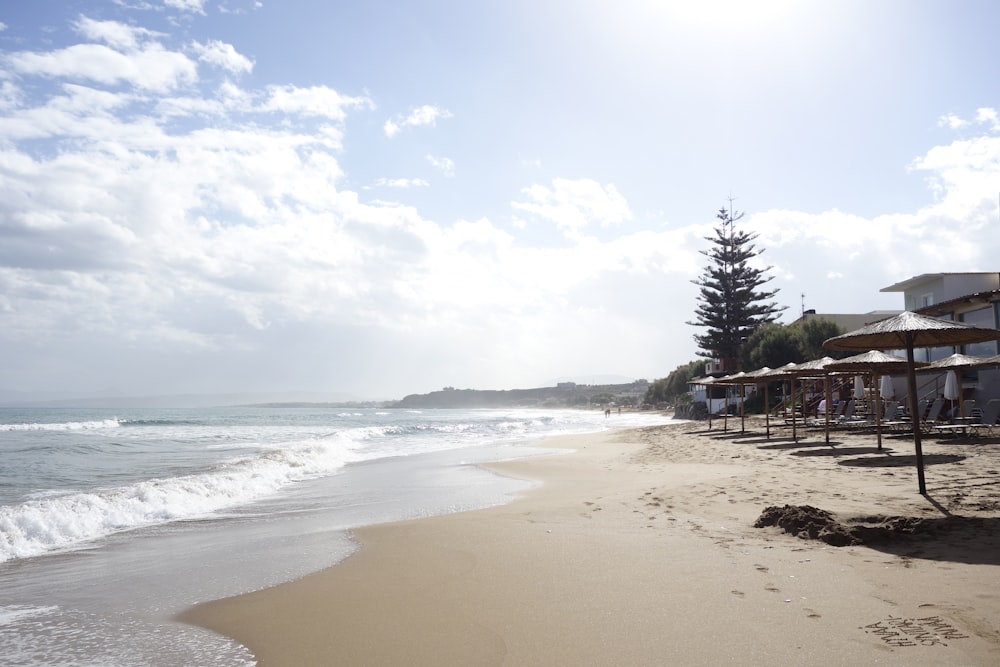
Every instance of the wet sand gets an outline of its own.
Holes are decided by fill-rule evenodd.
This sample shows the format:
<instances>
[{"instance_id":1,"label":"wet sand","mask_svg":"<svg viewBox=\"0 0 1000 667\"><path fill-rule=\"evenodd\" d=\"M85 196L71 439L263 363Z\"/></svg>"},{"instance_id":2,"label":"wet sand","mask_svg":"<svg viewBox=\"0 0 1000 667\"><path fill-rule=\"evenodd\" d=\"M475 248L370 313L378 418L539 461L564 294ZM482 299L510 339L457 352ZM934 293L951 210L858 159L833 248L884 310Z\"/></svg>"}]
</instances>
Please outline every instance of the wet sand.
<instances>
[{"instance_id":1,"label":"wet sand","mask_svg":"<svg viewBox=\"0 0 1000 667\"><path fill-rule=\"evenodd\" d=\"M354 533L362 548L343 563L293 583L196 607L181 619L220 632L250 647L261 665L534 665L789 664L1000 665L1000 436L968 440L927 437L924 443L928 497L918 495L911 437L887 435L879 452L872 432L835 430L827 444L822 431L811 430L795 442L784 428L765 438L763 421L750 420L741 434L737 419L726 433L701 422L551 439L544 444L576 452L490 465L499 473L539 481L539 485L512 503L487 509L364 528ZM827 510L837 531L811 529L816 538L845 534L860 543L839 547L808 536L809 528L753 527L767 507Z\"/></svg>"}]
</instances>

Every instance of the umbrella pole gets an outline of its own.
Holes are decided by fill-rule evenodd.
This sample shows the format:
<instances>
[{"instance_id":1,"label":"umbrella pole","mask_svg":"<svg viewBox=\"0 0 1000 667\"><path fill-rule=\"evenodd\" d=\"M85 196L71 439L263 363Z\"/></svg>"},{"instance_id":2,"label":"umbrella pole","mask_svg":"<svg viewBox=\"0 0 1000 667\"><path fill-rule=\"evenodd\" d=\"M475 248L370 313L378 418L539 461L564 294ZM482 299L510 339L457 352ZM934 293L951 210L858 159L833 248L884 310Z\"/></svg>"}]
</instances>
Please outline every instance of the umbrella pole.
<instances>
[{"instance_id":1,"label":"umbrella pole","mask_svg":"<svg viewBox=\"0 0 1000 667\"><path fill-rule=\"evenodd\" d=\"M790 381L791 402L792 420L793 441L797 442L796 413L795 402L796 398L795 381L793 377Z\"/></svg>"},{"instance_id":2,"label":"umbrella pole","mask_svg":"<svg viewBox=\"0 0 1000 667\"><path fill-rule=\"evenodd\" d=\"M706 400L708 416L708 431L710 432L712 429L712 412L711 408L712 406L711 389L711 385L706 385Z\"/></svg>"},{"instance_id":3,"label":"umbrella pole","mask_svg":"<svg viewBox=\"0 0 1000 667\"><path fill-rule=\"evenodd\" d=\"M877 447L878 450L882 450L882 411L879 379L878 375L873 370L872 377L872 383L875 395L876 413Z\"/></svg>"},{"instance_id":4,"label":"umbrella pole","mask_svg":"<svg viewBox=\"0 0 1000 667\"><path fill-rule=\"evenodd\" d=\"M962 379L956 372L957 378L958 376L959 412L960 419L964 420L965 416L964 411L964 402L965 404L964 395L964 389Z\"/></svg>"},{"instance_id":5,"label":"umbrella pole","mask_svg":"<svg viewBox=\"0 0 1000 667\"><path fill-rule=\"evenodd\" d=\"M770 412L769 401L769 383L765 381L765 413L766 435L767 439L770 440L770 431L769 416Z\"/></svg>"},{"instance_id":6,"label":"umbrella pole","mask_svg":"<svg viewBox=\"0 0 1000 667\"><path fill-rule=\"evenodd\" d=\"M917 408L916 395L917 390L915 368L913 337L913 333L906 333L905 338L907 361L908 388L912 409L911 414L918 480L919 494L927 495L926 488L920 429L920 419Z\"/></svg>"},{"instance_id":7,"label":"umbrella pole","mask_svg":"<svg viewBox=\"0 0 1000 667\"><path fill-rule=\"evenodd\" d=\"M730 389L729 385L724 385L724 404L723 408L724 418L724 425L723 429L724 433L728 433L728 422L729 400Z\"/></svg>"},{"instance_id":8,"label":"umbrella pole","mask_svg":"<svg viewBox=\"0 0 1000 667\"><path fill-rule=\"evenodd\" d=\"M829 374L824 377L824 395L826 403L826 407L824 416L825 426L825 441L828 445L830 441L830 412L832 409L832 393L831 380Z\"/></svg>"},{"instance_id":9,"label":"umbrella pole","mask_svg":"<svg viewBox=\"0 0 1000 667\"><path fill-rule=\"evenodd\" d=\"M741 412L740 410L741 422L741 434L745 433L745 413L744 409L745 397L745 385L740 384L740 404Z\"/></svg>"}]
</instances>

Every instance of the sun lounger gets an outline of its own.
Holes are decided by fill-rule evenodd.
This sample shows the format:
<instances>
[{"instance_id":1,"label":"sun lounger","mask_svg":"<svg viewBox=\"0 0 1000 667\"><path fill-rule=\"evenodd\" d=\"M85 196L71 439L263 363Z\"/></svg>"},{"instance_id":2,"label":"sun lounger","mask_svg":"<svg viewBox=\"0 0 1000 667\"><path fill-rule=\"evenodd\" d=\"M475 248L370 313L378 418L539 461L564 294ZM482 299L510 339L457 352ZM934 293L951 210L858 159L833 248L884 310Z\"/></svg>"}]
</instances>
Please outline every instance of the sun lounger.
<instances>
[{"instance_id":1,"label":"sun lounger","mask_svg":"<svg viewBox=\"0 0 1000 667\"><path fill-rule=\"evenodd\" d=\"M900 405L894 401L888 404L881 424L884 429L895 430L900 430L904 428L908 429L912 427L912 422L907 418L900 414Z\"/></svg>"},{"instance_id":2,"label":"sun lounger","mask_svg":"<svg viewBox=\"0 0 1000 667\"><path fill-rule=\"evenodd\" d=\"M943 398L937 398L932 404L925 418L921 419L921 428L925 430L930 431L940 420L940 416L945 402Z\"/></svg>"},{"instance_id":3,"label":"sun lounger","mask_svg":"<svg viewBox=\"0 0 1000 667\"><path fill-rule=\"evenodd\" d=\"M970 427L975 432L984 429L988 430L991 436L993 433L993 429L997 427L1000 420L1000 399L990 399L982 412L982 418L981 422L968 424L969 429Z\"/></svg>"},{"instance_id":4,"label":"sun lounger","mask_svg":"<svg viewBox=\"0 0 1000 667\"><path fill-rule=\"evenodd\" d=\"M985 428L992 434L993 428L997 427L997 422L1000 417L1000 399L993 399L987 403L986 409L982 411L970 407L968 417L956 419L954 423L934 425L933 431L944 434L963 435L967 434L976 435Z\"/></svg>"},{"instance_id":5,"label":"sun lounger","mask_svg":"<svg viewBox=\"0 0 1000 667\"><path fill-rule=\"evenodd\" d=\"M831 420L831 426L844 427L858 427L873 424L873 416L855 415L856 401L852 399L847 402L846 407L842 414L835 422Z\"/></svg>"}]
</instances>

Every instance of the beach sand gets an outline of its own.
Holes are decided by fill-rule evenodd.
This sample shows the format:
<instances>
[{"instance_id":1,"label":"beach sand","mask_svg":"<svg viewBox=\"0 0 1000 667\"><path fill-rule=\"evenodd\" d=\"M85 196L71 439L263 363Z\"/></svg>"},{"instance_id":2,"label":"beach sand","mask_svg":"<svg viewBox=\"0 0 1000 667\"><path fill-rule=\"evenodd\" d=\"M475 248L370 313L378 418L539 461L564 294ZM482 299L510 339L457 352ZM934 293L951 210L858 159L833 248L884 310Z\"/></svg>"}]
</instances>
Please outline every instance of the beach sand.
<instances>
[{"instance_id":1,"label":"beach sand","mask_svg":"<svg viewBox=\"0 0 1000 667\"><path fill-rule=\"evenodd\" d=\"M891 665L1000 665L1000 438L924 439L928 497L918 495L911 436L887 436L879 453L873 433L838 429L826 443L823 432L812 430L794 442L785 428L765 438L763 420L753 419L741 433L739 420L730 420L728 433L700 422L550 439L544 445L576 451L491 465L497 472L540 482L509 505L356 530L361 549L341 564L293 583L195 607L180 619L228 635L251 649L262 665L706 665L710 664ZM841 547L791 534L777 526L754 528L766 507L811 506L834 514L833 538L852 538L853 519L864 518L869 530L853 532L870 543Z\"/></svg>"}]
</instances>

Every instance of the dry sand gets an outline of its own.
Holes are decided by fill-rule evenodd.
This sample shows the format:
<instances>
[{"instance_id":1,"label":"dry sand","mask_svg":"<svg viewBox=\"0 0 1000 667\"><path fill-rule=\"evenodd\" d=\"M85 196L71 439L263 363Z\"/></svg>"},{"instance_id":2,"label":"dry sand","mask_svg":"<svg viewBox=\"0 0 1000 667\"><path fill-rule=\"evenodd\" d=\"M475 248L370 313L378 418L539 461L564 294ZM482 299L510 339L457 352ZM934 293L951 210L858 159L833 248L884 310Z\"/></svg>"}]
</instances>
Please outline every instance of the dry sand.
<instances>
[{"instance_id":1,"label":"dry sand","mask_svg":"<svg viewBox=\"0 0 1000 667\"><path fill-rule=\"evenodd\" d=\"M747 422L746 430L725 432L700 422L549 440L546 445L575 448L575 452L494 465L500 473L538 480L541 484L510 505L357 530L362 549L343 563L294 583L194 608L182 619L221 632L250 647L262 665L654 665L775 664L1000 665L1000 437L963 441L925 438L928 497L919 496L909 436L887 437L880 453L870 432L835 431L828 445L821 430L793 441L784 429L765 439L763 422ZM754 528L765 507L803 504L832 512L844 537L860 516L877 529L855 533L880 542L838 548L817 539L803 539L776 527Z\"/></svg>"}]
</instances>

